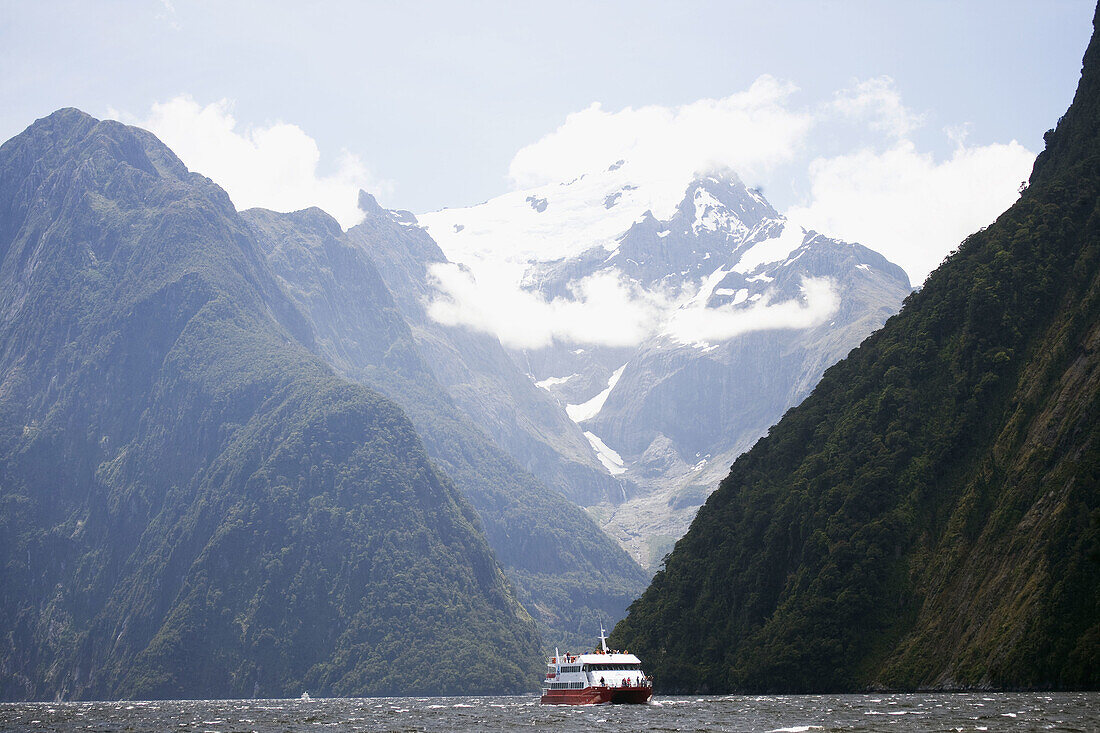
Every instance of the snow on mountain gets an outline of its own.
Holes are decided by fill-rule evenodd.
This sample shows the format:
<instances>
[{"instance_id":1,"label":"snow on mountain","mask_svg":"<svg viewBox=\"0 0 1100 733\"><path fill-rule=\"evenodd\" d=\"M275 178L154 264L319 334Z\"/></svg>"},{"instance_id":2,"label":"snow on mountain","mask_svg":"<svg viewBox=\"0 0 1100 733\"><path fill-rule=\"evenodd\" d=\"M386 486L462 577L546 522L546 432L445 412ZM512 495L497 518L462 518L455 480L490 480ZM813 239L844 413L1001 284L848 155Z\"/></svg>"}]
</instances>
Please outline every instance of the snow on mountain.
<instances>
[{"instance_id":1,"label":"snow on mountain","mask_svg":"<svg viewBox=\"0 0 1100 733\"><path fill-rule=\"evenodd\" d=\"M621 456L617 452L610 448L597 436L589 431L585 431L584 435L590 442L600 461L608 470L613 475L618 475L626 472Z\"/></svg>"},{"instance_id":2,"label":"snow on mountain","mask_svg":"<svg viewBox=\"0 0 1100 733\"><path fill-rule=\"evenodd\" d=\"M419 215L418 219L452 261L464 263L475 258L502 258L524 262L574 256L594 245L614 250L614 241L647 211L661 219L669 216L680 201L686 181L640 181L632 177L630 164L619 161L602 172L586 174L574 180L505 194L476 206L438 211Z\"/></svg>"},{"instance_id":3,"label":"snow on mountain","mask_svg":"<svg viewBox=\"0 0 1100 733\"><path fill-rule=\"evenodd\" d=\"M626 367L626 363L615 371L608 380L606 389L605 389L580 405L566 404L566 410L568 415L574 422L581 423L594 417L599 413L611 391L616 385Z\"/></svg>"}]
</instances>

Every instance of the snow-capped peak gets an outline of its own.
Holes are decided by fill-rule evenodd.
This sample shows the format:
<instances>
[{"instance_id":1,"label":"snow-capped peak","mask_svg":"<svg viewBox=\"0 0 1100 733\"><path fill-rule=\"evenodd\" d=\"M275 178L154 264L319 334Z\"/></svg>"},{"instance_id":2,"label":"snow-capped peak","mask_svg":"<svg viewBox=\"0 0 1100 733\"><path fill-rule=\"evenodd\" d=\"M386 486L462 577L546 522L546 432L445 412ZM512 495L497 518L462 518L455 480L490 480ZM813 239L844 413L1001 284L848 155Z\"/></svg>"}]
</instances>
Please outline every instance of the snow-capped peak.
<instances>
[{"instance_id":1,"label":"snow-capped peak","mask_svg":"<svg viewBox=\"0 0 1100 733\"><path fill-rule=\"evenodd\" d=\"M715 232L722 231L731 234L743 234L747 229L741 221L701 185L694 192L693 201L695 212L695 216L692 226L692 231L697 234L703 231Z\"/></svg>"},{"instance_id":2,"label":"snow-capped peak","mask_svg":"<svg viewBox=\"0 0 1100 733\"><path fill-rule=\"evenodd\" d=\"M808 326L802 306L812 292L818 304L832 304L829 256L813 255L831 242L777 212L758 190L750 189L732 171L712 172L683 181L641 181L626 160L569 181L509 193L473 207L420 215L420 222L455 265L431 270L439 297L432 301L432 318L491 331L512 347L539 348L555 341L578 345L629 346L658 335L699 345L707 348L745 330ZM805 279L819 284L803 289Z\"/></svg>"},{"instance_id":3,"label":"snow-capped peak","mask_svg":"<svg viewBox=\"0 0 1100 733\"><path fill-rule=\"evenodd\" d=\"M732 171L712 172L686 180L648 179L633 169L629 161L620 160L603 169L566 181L508 193L475 206L435 211L417 217L452 261L465 261L473 257L502 257L513 262L545 261L572 257L599 245L609 252L615 250L618 240L634 225L648 218L667 222L676 217L678 211L689 218L684 224L695 233L711 232L738 236L756 227L761 220L779 216L757 192L750 191Z\"/></svg>"}]
</instances>

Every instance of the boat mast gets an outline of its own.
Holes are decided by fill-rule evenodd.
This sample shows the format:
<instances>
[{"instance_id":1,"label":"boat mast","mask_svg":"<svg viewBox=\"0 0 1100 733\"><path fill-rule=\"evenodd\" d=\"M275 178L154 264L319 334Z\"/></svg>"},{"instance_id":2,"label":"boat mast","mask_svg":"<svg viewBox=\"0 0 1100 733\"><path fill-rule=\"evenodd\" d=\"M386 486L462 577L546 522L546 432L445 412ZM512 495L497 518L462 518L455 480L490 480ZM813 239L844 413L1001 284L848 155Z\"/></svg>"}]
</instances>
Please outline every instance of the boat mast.
<instances>
[{"instance_id":1,"label":"boat mast","mask_svg":"<svg viewBox=\"0 0 1100 733\"><path fill-rule=\"evenodd\" d=\"M606 642L606 637L604 628L601 621L601 629L600 638L602 649L604 653L608 653Z\"/></svg>"}]
</instances>

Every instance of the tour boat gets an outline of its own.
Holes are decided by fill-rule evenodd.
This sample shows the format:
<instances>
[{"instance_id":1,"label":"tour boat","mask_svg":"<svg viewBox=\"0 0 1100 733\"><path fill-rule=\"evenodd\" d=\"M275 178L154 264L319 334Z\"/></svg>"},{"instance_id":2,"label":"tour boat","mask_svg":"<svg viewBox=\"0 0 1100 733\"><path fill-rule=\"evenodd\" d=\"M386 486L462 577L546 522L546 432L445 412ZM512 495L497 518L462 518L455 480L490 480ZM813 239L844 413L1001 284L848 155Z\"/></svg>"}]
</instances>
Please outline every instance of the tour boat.
<instances>
[{"instance_id":1,"label":"tour boat","mask_svg":"<svg viewBox=\"0 0 1100 733\"><path fill-rule=\"evenodd\" d=\"M652 694L652 684L643 671L638 657L625 651L620 652L607 649L605 631L601 626L600 640L601 646L596 652L576 655L555 653L548 661L541 700L541 704L560 704L645 703Z\"/></svg>"}]
</instances>

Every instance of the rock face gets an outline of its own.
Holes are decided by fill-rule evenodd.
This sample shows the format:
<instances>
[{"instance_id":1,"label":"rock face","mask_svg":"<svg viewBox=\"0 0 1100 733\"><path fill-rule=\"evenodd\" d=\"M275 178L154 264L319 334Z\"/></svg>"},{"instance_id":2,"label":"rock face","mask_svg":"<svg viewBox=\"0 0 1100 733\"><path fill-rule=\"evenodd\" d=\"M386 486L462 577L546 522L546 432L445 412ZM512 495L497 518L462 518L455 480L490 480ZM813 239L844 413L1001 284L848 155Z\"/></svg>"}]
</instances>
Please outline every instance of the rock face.
<instances>
[{"instance_id":1,"label":"rock face","mask_svg":"<svg viewBox=\"0 0 1100 733\"><path fill-rule=\"evenodd\" d=\"M573 648L590 643L595 619L618 620L644 587L649 576L577 506L523 469L461 410L434 375L462 368L461 353L448 354L448 361L429 362L421 356L420 346L371 260L383 249L432 258L434 244L401 213L384 211L363 194L369 229L345 236L336 221L317 208L286 214L254 209L243 213L274 273L311 325L317 352L344 377L371 387L398 403L406 411L429 453L476 508L490 544L523 602L539 624L545 648ZM406 308L417 307L409 287L403 290ZM520 375L518 384L530 391L535 388ZM497 344L493 357L507 359Z\"/></svg>"},{"instance_id":2,"label":"rock face","mask_svg":"<svg viewBox=\"0 0 1100 733\"><path fill-rule=\"evenodd\" d=\"M637 295L639 306L658 309L661 324L635 346L559 341L544 349L512 349L511 355L541 388L553 396L584 433L589 446L608 472L621 482L622 493L578 498L641 564L653 567L685 530L697 509L737 455L748 449L784 412L804 399L826 369L894 314L912 289L904 272L871 249L807 231L780 215L759 192L748 188L730 171L697 177L678 193L677 204L664 213L636 209L655 202L644 186L630 184L628 164L584 180L535 192L548 202L543 211L529 210L503 198L469 209L428 214L429 230L458 253L478 250L494 231L531 239L532 257L538 241L554 242L547 232L572 231L574 241L592 240L590 246L555 259L529 261L524 279L525 287L549 300L571 298L587 281L612 278ZM619 216L625 229L615 235L604 220L583 221L586 200L607 202L609 220ZM564 210L557 222L547 218L559 209Z\"/></svg>"},{"instance_id":3,"label":"rock face","mask_svg":"<svg viewBox=\"0 0 1100 733\"><path fill-rule=\"evenodd\" d=\"M0 627L0 697L5 699L194 697L411 694L523 691L537 679L539 642L535 624L514 597L467 501L429 460L412 425L397 405L338 376L315 354L326 346L271 272L253 232L220 188L187 168L148 132L94 119L70 108L39 121L0 148Z\"/></svg>"},{"instance_id":4,"label":"rock face","mask_svg":"<svg viewBox=\"0 0 1100 733\"><path fill-rule=\"evenodd\" d=\"M1074 103L1047 140L1022 198L993 224L968 238L889 322L826 374L811 394L735 464L611 638L646 659L661 690L822 692L888 688L1085 688L1100 683L1100 302L1100 46L1094 33Z\"/></svg>"}]
</instances>

